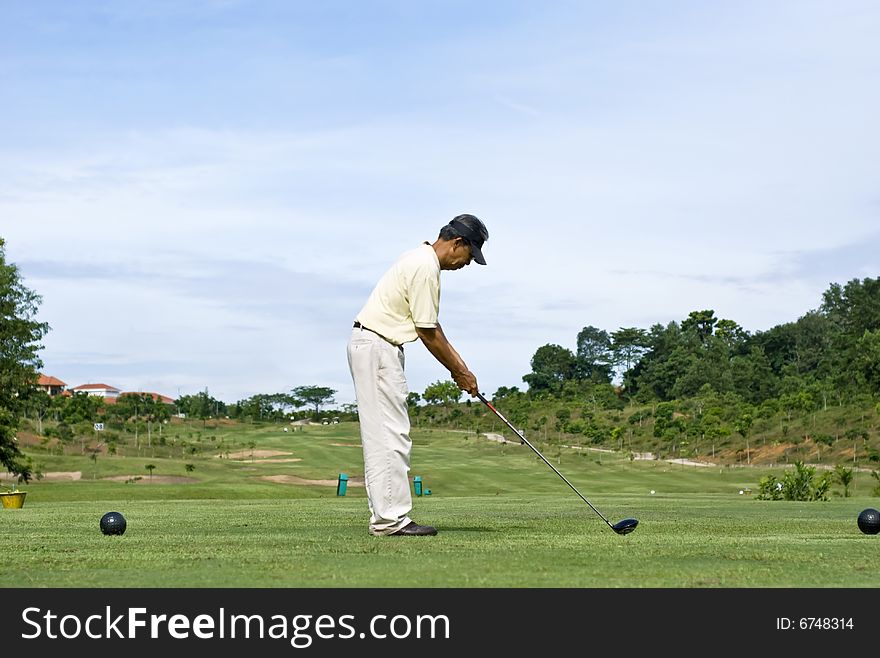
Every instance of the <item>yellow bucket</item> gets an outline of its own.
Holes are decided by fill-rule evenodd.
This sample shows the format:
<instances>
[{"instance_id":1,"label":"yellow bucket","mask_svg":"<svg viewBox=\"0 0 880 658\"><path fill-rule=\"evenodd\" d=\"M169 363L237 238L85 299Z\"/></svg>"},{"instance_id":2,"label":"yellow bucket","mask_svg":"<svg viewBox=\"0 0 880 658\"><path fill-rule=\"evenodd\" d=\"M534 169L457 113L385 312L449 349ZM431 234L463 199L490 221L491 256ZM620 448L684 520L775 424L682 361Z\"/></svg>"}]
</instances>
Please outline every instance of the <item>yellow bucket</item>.
<instances>
[{"instance_id":1,"label":"yellow bucket","mask_svg":"<svg viewBox=\"0 0 880 658\"><path fill-rule=\"evenodd\" d=\"M2 501L2 507L10 509L15 509L22 508L27 492L21 491L17 491L15 492L6 492L0 493L0 501Z\"/></svg>"}]
</instances>

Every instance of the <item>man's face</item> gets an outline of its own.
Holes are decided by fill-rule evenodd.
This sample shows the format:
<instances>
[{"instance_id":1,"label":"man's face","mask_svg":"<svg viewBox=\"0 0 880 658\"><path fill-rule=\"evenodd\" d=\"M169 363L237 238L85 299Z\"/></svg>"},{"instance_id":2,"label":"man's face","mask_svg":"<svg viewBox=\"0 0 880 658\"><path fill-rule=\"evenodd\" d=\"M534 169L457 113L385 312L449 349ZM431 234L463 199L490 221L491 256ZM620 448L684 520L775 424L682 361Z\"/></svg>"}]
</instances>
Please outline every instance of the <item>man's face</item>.
<instances>
[{"instance_id":1,"label":"man's face","mask_svg":"<svg viewBox=\"0 0 880 658\"><path fill-rule=\"evenodd\" d=\"M470 264L472 260L471 249L468 243L464 240L460 238L456 238L453 242L453 246L449 254L445 269L452 270L460 269Z\"/></svg>"}]
</instances>

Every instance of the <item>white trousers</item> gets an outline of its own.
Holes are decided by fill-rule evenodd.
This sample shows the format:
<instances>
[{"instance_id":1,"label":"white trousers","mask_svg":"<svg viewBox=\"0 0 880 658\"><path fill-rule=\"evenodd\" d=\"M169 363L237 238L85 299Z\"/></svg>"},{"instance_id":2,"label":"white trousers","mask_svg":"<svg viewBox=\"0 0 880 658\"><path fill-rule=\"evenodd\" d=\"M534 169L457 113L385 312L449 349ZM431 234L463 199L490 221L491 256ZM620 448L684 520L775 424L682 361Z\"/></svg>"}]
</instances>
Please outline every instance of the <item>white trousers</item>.
<instances>
[{"instance_id":1,"label":"white trousers","mask_svg":"<svg viewBox=\"0 0 880 658\"><path fill-rule=\"evenodd\" d=\"M409 436L410 426L407 405L408 388L404 372L404 349L393 345L369 330L354 327L348 345L348 360L356 394L364 459L366 491L371 515L369 529L370 535L388 535L407 525L411 520L408 515L413 507L408 478L412 443Z\"/></svg>"}]
</instances>

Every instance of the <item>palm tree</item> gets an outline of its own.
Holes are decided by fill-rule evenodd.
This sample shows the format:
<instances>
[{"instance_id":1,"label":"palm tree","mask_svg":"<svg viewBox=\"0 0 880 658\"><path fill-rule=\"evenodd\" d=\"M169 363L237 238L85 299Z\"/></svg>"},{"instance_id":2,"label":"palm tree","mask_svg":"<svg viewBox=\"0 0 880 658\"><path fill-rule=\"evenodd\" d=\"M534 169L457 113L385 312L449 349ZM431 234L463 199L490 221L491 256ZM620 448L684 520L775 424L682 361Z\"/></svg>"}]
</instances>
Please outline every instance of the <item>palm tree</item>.
<instances>
[{"instance_id":1,"label":"palm tree","mask_svg":"<svg viewBox=\"0 0 880 658\"><path fill-rule=\"evenodd\" d=\"M154 464L150 463L144 466L149 471L150 475L150 482L152 479L153 470L157 467Z\"/></svg>"}]
</instances>

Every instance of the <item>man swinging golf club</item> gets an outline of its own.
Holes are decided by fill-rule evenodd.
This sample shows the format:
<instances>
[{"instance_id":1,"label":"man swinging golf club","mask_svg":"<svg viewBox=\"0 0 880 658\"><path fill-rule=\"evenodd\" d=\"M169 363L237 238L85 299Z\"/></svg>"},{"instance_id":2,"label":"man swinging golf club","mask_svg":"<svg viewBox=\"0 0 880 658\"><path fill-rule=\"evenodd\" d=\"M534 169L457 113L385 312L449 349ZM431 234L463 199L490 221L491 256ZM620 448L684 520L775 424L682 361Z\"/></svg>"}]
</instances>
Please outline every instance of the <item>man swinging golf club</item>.
<instances>
[{"instance_id":1,"label":"man swinging golf club","mask_svg":"<svg viewBox=\"0 0 880 658\"><path fill-rule=\"evenodd\" d=\"M448 369L459 388L473 396L479 393L476 377L447 339L439 323L440 274L442 270L459 270L474 261L482 265L486 264L481 250L489 234L482 221L470 213L457 216L440 229L438 238L403 254L379 280L364 306L356 316L347 349L348 360L356 394L365 468L365 483L370 512L369 534L377 536L413 536L436 535L438 530L431 526L417 524L409 516L412 506L408 477L412 444L407 405L408 388L404 371L404 344L420 339L436 359Z\"/></svg>"}]
</instances>

